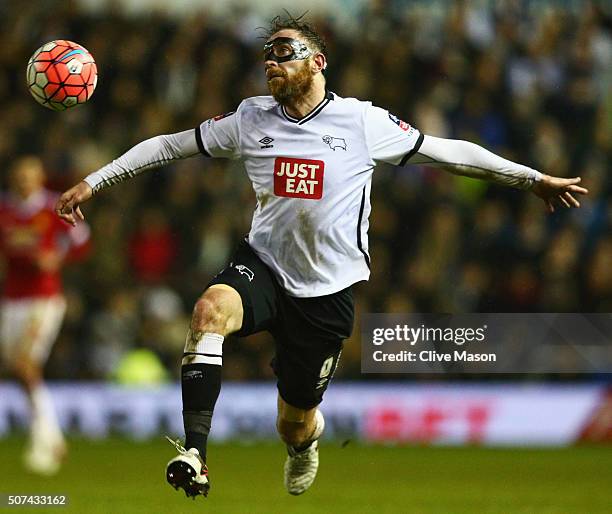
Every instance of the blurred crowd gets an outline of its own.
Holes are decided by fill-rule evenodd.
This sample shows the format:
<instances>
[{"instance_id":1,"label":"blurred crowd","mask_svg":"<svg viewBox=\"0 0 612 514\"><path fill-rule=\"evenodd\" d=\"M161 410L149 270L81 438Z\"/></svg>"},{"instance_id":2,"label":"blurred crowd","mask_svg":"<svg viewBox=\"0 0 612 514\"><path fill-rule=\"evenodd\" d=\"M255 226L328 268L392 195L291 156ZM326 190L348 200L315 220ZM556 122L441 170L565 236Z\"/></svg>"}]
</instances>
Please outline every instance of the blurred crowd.
<instances>
[{"instance_id":1,"label":"blurred crowd","mask_svg":"<svg viewBox=\"0 0 612 514\"><path fill-rule=\"evenodd\" d=\"M612 139L612 14L596 3L581 2L581 9L558 7L564 2L449 2L444 9L422 3L373 1L365 4L352 28L336 22L332 14L312 16L329 45L328 87L341 96L368 99L411 123L426 134L473 141L505 157L555 176L581 176L591 195L580 199L582 208L547 213L543 203L532 194L499 187L420 166L379 166L374 177L370 225L371 281L355 287L358 313L372 312L612 312L612 204L610 170ZM116 7L97 14L83 12L74 1L0 2L0 69L0 165L4 170L18 154L33 153L43 157L51 189L65 189L146 137L189 129L211 116L233 110L244 97L266 93L261 54L261 30L267 20L243 7L228 18L214 18L201 10L181 19L157 11L130 17ZM67 318L47 371L52 378L107 378L115 376L127 351L147 347L160 358L170 376L177 374L192 304L247 230L256 199L240 163L196 157L146 174L99 195L83 209L93 232L93 251L86 262L65 270L69 306ZM62 37L79 42L94 54L100 75L97 89L89 104L63 113L49 112L31 99L25 84L25 66L31 53L44 42ZM266 333L226 344L223 376L240 380L269 378L272 343ZM337 375L347 378L360 377L358 323Z\"/></svg>"}]
</instances>

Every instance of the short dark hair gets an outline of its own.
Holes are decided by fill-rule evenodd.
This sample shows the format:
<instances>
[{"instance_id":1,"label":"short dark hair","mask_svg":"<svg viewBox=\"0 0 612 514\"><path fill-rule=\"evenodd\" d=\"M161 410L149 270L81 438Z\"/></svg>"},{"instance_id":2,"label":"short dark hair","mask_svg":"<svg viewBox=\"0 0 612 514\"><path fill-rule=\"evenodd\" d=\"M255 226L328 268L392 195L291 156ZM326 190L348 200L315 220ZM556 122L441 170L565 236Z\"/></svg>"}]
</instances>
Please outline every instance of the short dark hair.
<instances>
[{"instance_id":1,"label":"short dark hair","mask_svg":"<svg viewBox=\"0 0 612 514\"><path fill-rule=\"evenodd\" d=\"M273 18L267 28L264 27L266 40L279 31L285 29L291 29L297 31L309 44L313 50L320 52L327 58L327 46L322 36L316 32L312 24L304 20L306 12L296 18L287 11L285 11L285 17L279 15Z\"/></svg>"}]
</instances>

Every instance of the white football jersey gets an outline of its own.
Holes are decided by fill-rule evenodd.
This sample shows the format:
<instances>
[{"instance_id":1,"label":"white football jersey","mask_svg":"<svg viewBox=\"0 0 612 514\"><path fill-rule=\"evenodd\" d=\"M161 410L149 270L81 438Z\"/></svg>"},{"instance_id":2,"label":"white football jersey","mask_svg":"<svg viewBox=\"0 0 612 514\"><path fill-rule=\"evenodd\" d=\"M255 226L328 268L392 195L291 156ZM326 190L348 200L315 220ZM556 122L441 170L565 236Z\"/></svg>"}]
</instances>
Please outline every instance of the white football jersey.
<instances>
[{"instance_id":1,"label":"white football jersey","mask_svg":"<svg viewBox=\"0 0 612 514\"><path fill-rule=\"evenodd\" d=\"M254 97L243 100L235 112L207 120L195 129L199 149L205 156L238 159L243 161L257 198L257 204L247 241L261 259L272 269L280 283L291 296L312 297L331 294L370 277L370 261L367 236L372 172L376 163L382 161L402 166L419 148L423 139L419 131L390 113L367 102L351 98L342 98L329 91L322 102L307 116L301 119L292 118L271 96Z\"/></svg>"}]
</instances>

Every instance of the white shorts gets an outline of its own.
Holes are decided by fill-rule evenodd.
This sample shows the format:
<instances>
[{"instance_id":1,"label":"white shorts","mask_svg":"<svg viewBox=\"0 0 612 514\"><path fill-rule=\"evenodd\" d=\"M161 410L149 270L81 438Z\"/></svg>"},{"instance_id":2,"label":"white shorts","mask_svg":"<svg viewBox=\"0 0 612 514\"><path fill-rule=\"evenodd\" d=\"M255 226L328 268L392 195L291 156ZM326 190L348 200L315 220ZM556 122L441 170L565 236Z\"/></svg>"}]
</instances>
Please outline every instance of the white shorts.
<instances>
[{"instance_id":1,"label":"white shorts","mask_svg":"<svg viewBox=\"0 0 612 514\"><path fill-rule=\"evenodd\" d=\"M0 305L0 348L2 359L8 365L25 356L41 365L45 363L56 339L63 320L66 309L66 300L62 295L40 298L12 299L4 299Z\"/></svg>"}]
</instances>

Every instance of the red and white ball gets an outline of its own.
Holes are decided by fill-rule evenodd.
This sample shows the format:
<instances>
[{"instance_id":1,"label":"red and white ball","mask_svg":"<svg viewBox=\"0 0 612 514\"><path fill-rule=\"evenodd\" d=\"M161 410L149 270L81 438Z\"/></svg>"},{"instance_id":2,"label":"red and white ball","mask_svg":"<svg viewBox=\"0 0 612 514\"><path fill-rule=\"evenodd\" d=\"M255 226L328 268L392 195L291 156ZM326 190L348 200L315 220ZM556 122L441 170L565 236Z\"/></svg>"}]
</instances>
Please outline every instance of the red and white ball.
<instances>
[{"instance_id":1,"label":"red and white ball","mask_svg":"<svg viewBox=\"0 0 612 514\"><path fill-rule=\"evenodd\" d=\"M57 111L61 111L86 102L92 95L97 83L97 69L96 64L92 56L83 46L68 40L56 40L47 43L34 52L27 65L27 81L30 92L37 102L50 109Z\"/></svg>"}]
</instances>

